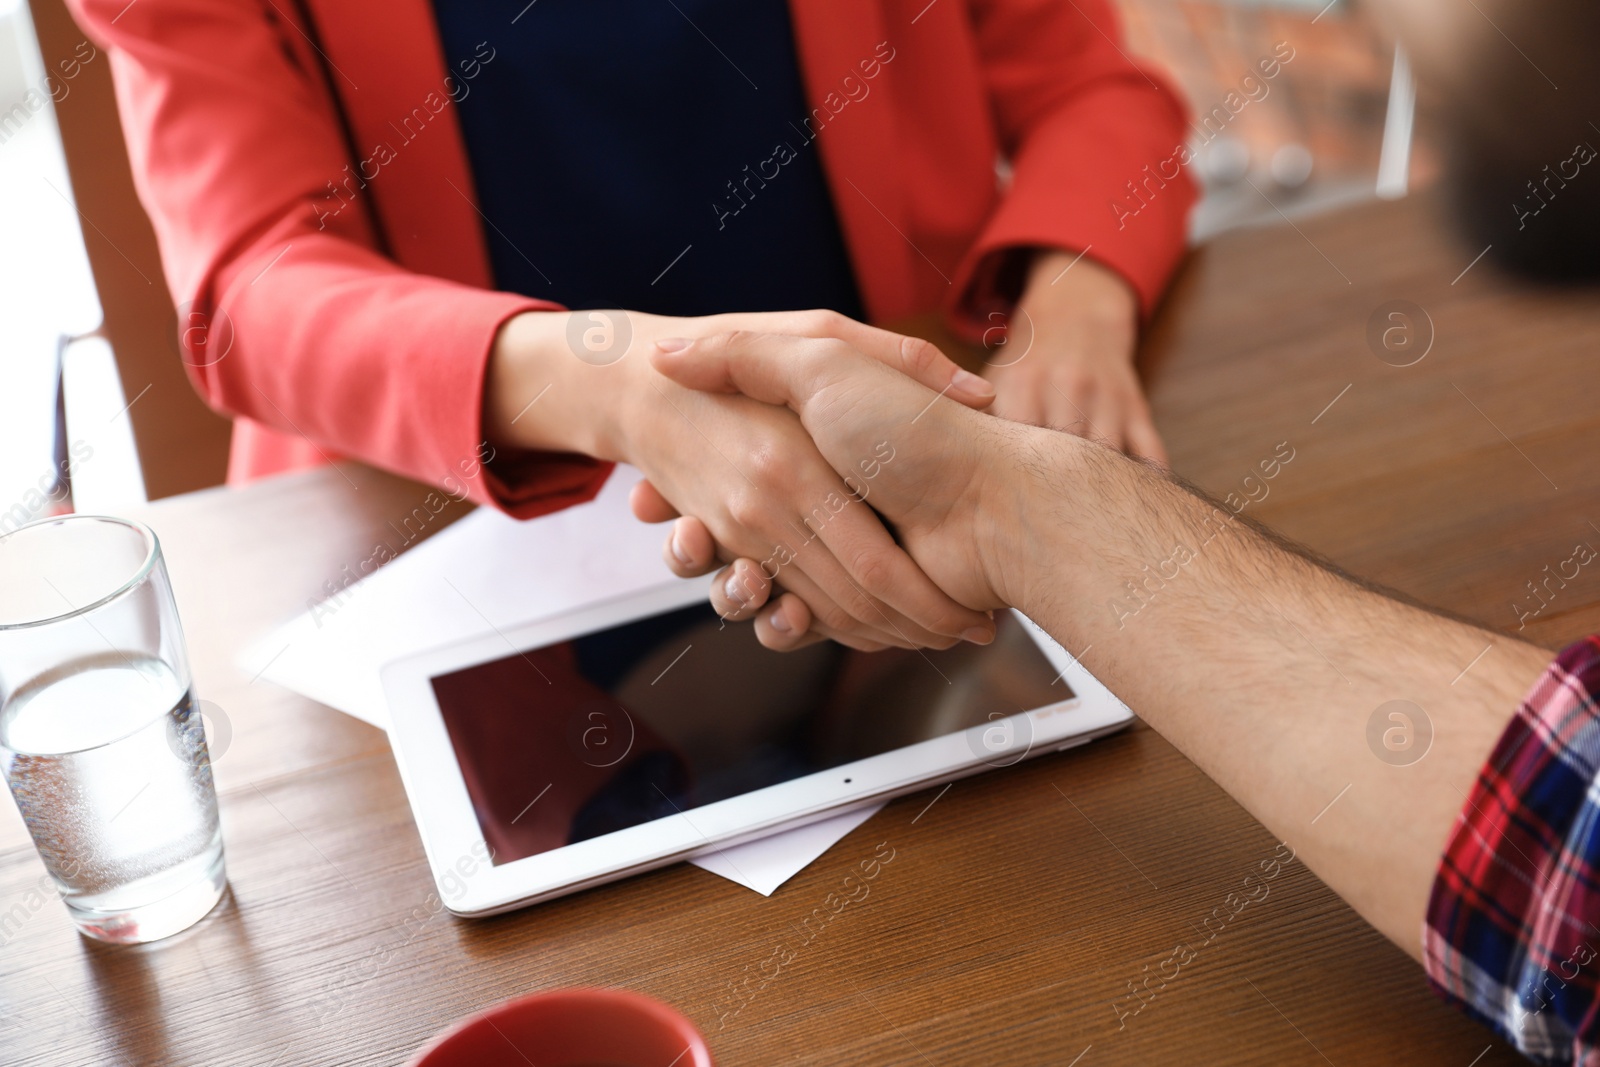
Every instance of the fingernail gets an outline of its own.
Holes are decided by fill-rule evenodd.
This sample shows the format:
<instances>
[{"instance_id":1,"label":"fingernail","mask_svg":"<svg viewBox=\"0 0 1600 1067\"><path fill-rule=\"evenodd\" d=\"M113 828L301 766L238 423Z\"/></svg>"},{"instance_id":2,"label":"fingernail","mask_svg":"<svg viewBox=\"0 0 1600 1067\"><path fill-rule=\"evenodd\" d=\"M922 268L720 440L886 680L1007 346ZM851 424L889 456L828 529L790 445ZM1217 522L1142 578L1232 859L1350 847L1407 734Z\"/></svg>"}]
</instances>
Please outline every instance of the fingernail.
<instances>
[{"instance_id":1,"label":"fingernail","mask_svg":"<svg viewBox=\"0 0 1600 1067\"><path fill-rule=\"evenodd\" d=\"M681 564L688 565L692 562L688 553L683 546L676 530L670 540L671 551L674 556Z\"/></svg>"},{"instance_id":2,"label":"fingernail","mask_svg":"<svg viewBox=\"0 0 1600 1067\"><path fill-rule=\"evenodd\" d=\"M724 588L726 596L736 604L742 605L746 599L745 591L742 587L739 577L736 573L731 575L725 582Z\"/></svg>"},{"instance_id":3,"label":"fingernail","mask_svg":"<svg viewBox=\"0 0 1600 1067\"><path fill-rule=\"evenodd\" d=\"M985 396L993 395L995 391L991 383L977 375L965 370L958 370L952 382L953 388L970 395Z\"/></svg>"},{"instance_id":4,"label":"fingernail","mask_svg":"<svg viewBox=\"0 0 1600 1067\"><path fill-rule=\"evenodd\" d=\"M688 348L692 342L688 339L682 338L670 338L656 341L656 348L665 353L676 353Z\"/></svg>"},{"instance_id":5,"label":"fingernail","mask_svg":"<svg viewBox=\"0 0 1600 1067\"><path fill-rule=\"evenodd\" d=\"M773 630L780 633L790 633L792 628L781 608L772 613L769 618L770 625Z\"/></svg>"},{"instance_id":6,"label":"fingernail","mask_svg":"<svg viewBox=\"0 0 1600 1067\"><path fill-rule=\"evenodd\" d=\"M993 631L982 627L974 627L969 629L962 634L963 640L980 646L987 645L993 642L995 636Z\"/></svg>"}]
</instances>

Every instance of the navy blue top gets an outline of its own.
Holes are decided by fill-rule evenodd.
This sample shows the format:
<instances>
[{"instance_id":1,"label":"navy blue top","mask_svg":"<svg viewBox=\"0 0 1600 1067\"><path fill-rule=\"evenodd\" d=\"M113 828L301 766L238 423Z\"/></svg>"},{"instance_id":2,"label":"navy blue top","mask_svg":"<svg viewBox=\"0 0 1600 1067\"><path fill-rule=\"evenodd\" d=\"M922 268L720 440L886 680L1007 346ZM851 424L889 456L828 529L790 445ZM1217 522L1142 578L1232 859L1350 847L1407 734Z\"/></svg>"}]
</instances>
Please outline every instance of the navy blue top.
<instances>
[{"instance_id":1,"label":"navy blue top","mask_svg":"<svg viewBox=\"0 0 1600 1067\"><path fill-rule=\"evenodd\" d=\"M861 303L815 145L803 126L808 110L785 0L577 0L435 0L435 11L475 181L496 287L580 309L614 307L675 316L827 307L861 319Z\"/></svg>"}]
</instances>

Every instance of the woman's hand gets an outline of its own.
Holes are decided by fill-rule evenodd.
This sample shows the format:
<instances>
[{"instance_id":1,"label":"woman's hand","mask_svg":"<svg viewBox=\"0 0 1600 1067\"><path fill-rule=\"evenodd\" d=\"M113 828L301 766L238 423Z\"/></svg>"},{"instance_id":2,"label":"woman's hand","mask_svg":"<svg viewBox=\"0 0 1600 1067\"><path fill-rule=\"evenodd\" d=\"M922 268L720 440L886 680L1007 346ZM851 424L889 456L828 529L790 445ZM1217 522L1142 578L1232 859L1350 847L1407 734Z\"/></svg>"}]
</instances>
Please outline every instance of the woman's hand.
<instances>
[{"instance_id":1,"label":"woman's hand","mask_svg":"<svg viewBox=\"0 0 1600 1067\"><path fill-rule=\"evenodd\" d=\"M883 458L864 454L858 476L846 481L824 460L793 412L737 395L710 394L685 388L660 375L648 361L658 342L733 333L758 345L767 336L782 336L785 344L851 348L973 407L986 406L993 394L987 383L956 368L931 345L824 312L729 315L690 319L617 312L538 313L518 316L503 329L490 365L483 408L490 440L532 450L571 451L632 463L648 477L634 492L634 513L647 522L693 514L724 560L745 559L717 592L726 615L743 617L742 604L759 605L777 588L794 594L809 606L806 628L858 648L949 646L962 638L985 644L994 634L989 616L962 606L941 591L894 541L862 496L871 494L870 473ZM697 572L669 547L665 560L680 575Z\"/></svg>"},{"instance_id":2,"label":"woman's hand","mask_svg":"<svg viewBox=\"0 0 1600 1067\"><path fill-rule=\"evenodd\" d=\"M1131 288L1116 273L1084 256L1042 251L1031 265L1028 284L1009 324L1005 344L993 347L986 375L998 391L992 413L1019 422L1062 429L1100 441L1120 451L1165 465L1168 460L1133 365L1137 334L1137 300Z\"/></svg>"}]
</instances>

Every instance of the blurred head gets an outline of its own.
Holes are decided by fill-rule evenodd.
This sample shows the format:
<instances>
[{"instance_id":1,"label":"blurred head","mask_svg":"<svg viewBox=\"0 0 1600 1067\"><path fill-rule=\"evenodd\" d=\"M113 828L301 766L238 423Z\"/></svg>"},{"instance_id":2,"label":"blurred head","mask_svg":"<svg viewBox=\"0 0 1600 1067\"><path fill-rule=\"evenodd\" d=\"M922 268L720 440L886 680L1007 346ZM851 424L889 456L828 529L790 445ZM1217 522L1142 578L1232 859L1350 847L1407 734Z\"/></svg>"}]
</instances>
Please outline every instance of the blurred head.
<instances>
[{"instance_id":1,"label":"blurred head","mask_svg":"<svg viewBox=\"0 0 1600 1067\"><path fill-rule=\"evenodd\" d=\"M1493 246L1489 257L1517 273L1548 279L1600 278L1600 159L1585 162L1600 146L1600 67L1594 56L1600 45L1600 4L1592 0L1479 0L1473 5L1444 0L1369 0L1410 51L1423 95L1432 101L1446 146L1449 195L1459 224L1475 247Z\"/></svg>"}]
</instances>

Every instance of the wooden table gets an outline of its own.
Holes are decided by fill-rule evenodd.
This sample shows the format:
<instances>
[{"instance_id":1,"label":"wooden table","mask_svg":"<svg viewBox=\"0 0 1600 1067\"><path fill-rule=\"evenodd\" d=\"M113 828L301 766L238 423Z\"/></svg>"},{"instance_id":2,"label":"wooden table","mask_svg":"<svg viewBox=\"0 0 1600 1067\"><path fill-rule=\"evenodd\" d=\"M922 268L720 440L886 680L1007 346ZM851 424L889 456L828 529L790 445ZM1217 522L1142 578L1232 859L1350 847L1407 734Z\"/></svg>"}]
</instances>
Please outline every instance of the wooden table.
<instances>
[{"instance_id":1,"label":"wooden table","mask_svg":"<svg viewBox=\"0 0 1600 1067\"><path fill-rule=\"evenodd\" d=\"M144 513L164 540L203 698L223 708L232 739L213 737L232 895L205 923L165 943L134 949L99 946L75 936L59 903L30 895L44 873L10 805L0 815L0 1059L8 1064L398 1065L432 1033L471 1010L529 991L586 983L625 986L672 1001L706 1031L720 1065L881 1064L1416 1063L1487 1067L1518 1059L1427 991L1418 968L1369 929L1298 862L1207 944L1201 925L1275 846L1265 831L1151 730L1142 729L1040 760L892 804L768 899L686 864L496 919L464 923L440 912L391 756L381 732L240 672L235 650L304 607L343 566L369 557L423 490L361 467L344 467L167 500ZM1268 494L1249 511L1354 570L1503 630L1516 629L1524 585L1583 541L1600 544L1596 501L1600 323L1593 294L1552 294L1509 287L1465 249L1442 236L1427 203L1412 200L1224 238L1194 256L1150 339L1148 355L1155 407L1179 470L1212 491ZM1372 310L1393 299L1424 307L1437 334L1427 356L1409 368L1381 362L1365 341ZM1584 572L1526 626L1533 638L1553 645L1600 626L1600 572ZM823 922L800 925L880 843L894 852L864 898ZM1129 985L1156 971L1180 942L1199 946L1195 959L1130 1017ZM1243 480L1285 440L1295 456L1269 483ZM777 974L768 962L780 945L794 956Z\"/></svg>"}]
</instances>

